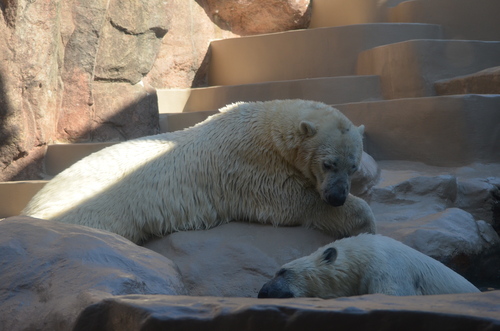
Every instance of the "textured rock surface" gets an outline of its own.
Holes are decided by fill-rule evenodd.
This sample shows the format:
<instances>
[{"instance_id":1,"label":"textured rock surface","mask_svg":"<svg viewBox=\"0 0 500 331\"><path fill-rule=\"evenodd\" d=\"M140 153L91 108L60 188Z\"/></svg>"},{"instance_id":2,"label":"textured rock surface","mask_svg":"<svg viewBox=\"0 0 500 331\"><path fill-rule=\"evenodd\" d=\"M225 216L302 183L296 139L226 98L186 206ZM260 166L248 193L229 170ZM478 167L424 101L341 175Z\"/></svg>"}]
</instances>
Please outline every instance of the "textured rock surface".
<instances>
[{"instance_id":1,"label":"textured rock surface","mask_svg":"<svg viewBox=\"0 0 500 331\"><path fill-rule=\"evenodd\" d=\"M434 86L438 95L467 94L500 94L500 67L492 67L472 74L453 78L436 82Z\"/></svg>"},{"instance_id":2,"label":"textured rock surface","mask_svg":"<svg viewBox=\"0 0 500 331\"><path fill-rule=\"evenodd\" d=\"M228 30L239 35L248 35L264 33L275 32L304 28L309 25L310 17L310 0L269 0L265 1L239 0L200 0L199 2L204 4L207 13L214 23L223 29Z\"/></svg>"},{"instance_id":3,"label":"textured rock surface","mask_svg":"<svg viewBox=\"0 0 500 331\"><path fill-rule=\"evenodd\" d=\"M418 330L436 331L451 330L500 330L500 291L475 294L428 296L424 297L394 297L382 295L370 295L329 300L307 299L263 299L155 296L125 296L108 299L86 309L79 317L74 331L93 330L208 330L289 330L368 330L407 331Z\"/></svg>"},{"instance_id":4,"label":"textured rock surface","mask_svg":"<svg viewBox=\"0 0 500 331\"><path fill-rule=\"evenodd\" d=\"M173 295L186 293L175 266L171 261L149 250L137 246L117 235L84 227L71 225L24 217L15 217L0 221L0 262L1 267L0 280L0 324L4 330L69 330L80 311L88 305L108 297L125 294L166 294Z\"/></svg>"}]
</instances>

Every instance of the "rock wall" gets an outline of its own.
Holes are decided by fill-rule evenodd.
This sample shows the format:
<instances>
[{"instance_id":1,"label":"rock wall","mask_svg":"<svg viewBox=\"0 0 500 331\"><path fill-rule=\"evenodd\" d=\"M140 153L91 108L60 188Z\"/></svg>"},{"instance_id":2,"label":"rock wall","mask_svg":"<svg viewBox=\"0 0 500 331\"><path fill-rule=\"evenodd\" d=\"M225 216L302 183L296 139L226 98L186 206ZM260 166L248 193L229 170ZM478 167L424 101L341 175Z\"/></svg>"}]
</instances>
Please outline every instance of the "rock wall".
<instances>
[{"instance_id":1,"label":"rock wall","mask_svg":"<svg viewBox=\"0 0 500 331\"><path fill-rule=\"evenodd\" d=\"M306 27L310 19L309 0L294 1L178 0L169 1L151 0L124 1L114 0L0 0L0 181L41 178L43 171L43 156L47 144L55 142L110 141L125 140L158 132L158 110L155 89L205 86L207 81L208 48L210 40ZM250 12L253 20L247 19Z\"/></svg>"}]
</instances>

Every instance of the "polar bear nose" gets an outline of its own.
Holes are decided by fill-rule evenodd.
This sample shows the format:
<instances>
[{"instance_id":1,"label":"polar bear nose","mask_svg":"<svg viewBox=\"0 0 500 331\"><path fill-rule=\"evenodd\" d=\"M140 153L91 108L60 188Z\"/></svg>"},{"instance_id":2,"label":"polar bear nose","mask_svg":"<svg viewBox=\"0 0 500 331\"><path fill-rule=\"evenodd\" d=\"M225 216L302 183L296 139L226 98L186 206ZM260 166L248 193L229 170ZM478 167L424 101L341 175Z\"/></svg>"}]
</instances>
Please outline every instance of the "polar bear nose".
<instances>
[{"instance_id":1,"label":"polar bear nose","mask_svg":"<svg viewBox=\"0 0 500 331\"><path fill-rule=\"evenodd\" d=\"M258 298L293 298L294 294L290 290L284 279L280 278L275 278L263 285L261 289L258 294Z\"/></svg>"},{"instance_id":2,"label":"polar bear nose","mask_svg":"<svg viewBox=\"0 0 500 331\"><path fill-rule=\"evenodd\" d=\"M347 198L348 194L346 189L341 190L329 191L324 192L324 200L329 204L335 207L342 206L345 202Z\"/></svg>"}]
</instances>

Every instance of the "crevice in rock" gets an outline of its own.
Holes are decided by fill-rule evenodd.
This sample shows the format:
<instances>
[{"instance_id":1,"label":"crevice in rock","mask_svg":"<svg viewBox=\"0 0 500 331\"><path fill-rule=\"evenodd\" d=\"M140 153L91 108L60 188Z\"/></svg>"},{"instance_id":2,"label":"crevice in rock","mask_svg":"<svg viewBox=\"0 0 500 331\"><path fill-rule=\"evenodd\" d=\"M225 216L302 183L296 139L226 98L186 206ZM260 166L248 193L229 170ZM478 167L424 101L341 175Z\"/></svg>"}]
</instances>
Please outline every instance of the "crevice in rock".
<instances>
[{"instance_id":1,"label":"crevice in rock","mask_svg":"<svg viewBox=\"0 0 500 331\"><path fill-rule=\"evenodd\" d=\"M4 20L9 27L14 28L15 26L16 21L17 1L15 0L0 0L0 11L2 12Z\"/></svg>"},{"instance_id":2,"label":"crevice in rock","mask_svg":"<svg viewBox=\"0 0 500 331\"><path fill-rule=\"evenodd\" d=\"M121 32L128 35L138 36L153 32L158 39L163 38L163 37L168 31L169 30L159 27L153 27L143 32L135 32L128 29L118 24L111 19L109 19L109 21L112 27Z\"/></svg>"}]
</instances>

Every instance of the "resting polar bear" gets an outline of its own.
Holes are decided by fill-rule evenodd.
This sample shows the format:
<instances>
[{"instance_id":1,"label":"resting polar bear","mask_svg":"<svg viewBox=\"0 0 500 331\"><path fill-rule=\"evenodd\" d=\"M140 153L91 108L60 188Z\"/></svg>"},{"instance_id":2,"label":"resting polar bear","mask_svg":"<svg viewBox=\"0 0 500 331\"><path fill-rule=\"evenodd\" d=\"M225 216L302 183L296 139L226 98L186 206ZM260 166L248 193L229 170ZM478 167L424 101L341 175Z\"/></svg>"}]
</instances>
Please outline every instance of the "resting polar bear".
<instances>
[{"instance_id":1,"label":"resting polar bear","mask_svg":"<svg viewBox=\"0 0 500 331\"><path fill-rule=\"evenodd\" d=\"M23 211L23 215L84 225L117 233L137 243L151 236L160 236L174 231L210 228L233 220L269 223L276 225L302 225L316 228L337 238L365 232L375 232L374 217L366 202L349 194L351 176L356 170L361 160L363 127L356 127L336 109L322 103L302 100L276 100L266 102L238 103L227 106L217 114L193 127L180 131L145 137L110 146L79 161L52 179L29 203Z\"/></svg>"},{"instance_id":2,"label":"resting polar bear","mask_svg":"<svg viewBox=\"0 0 500 331\"><path fill-rule=\"evenodd\" d=\"M401 296L414 295L449 294L456 293L479 292L477 288L461 276L441 263L391 238L379 235L369 234L361 234L354 237L346 238L334 242L319 249L311 255L294 260L282 266L273 279L264 285L258 294L259 298L319 297L324 299L376 293Z\"/></svg>"}]
</instances>

